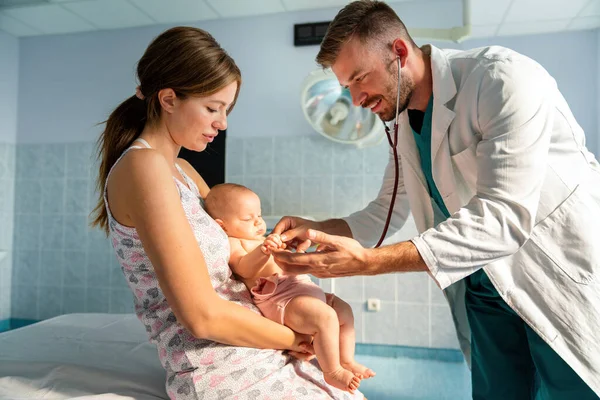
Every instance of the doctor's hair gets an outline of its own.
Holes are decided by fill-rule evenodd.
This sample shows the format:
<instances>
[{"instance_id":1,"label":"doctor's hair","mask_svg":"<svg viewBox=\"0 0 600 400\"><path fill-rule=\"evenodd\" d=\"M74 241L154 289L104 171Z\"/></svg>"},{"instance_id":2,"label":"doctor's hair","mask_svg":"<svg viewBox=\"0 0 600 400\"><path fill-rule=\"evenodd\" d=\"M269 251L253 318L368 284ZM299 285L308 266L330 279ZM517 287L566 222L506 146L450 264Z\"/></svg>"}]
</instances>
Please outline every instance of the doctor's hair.
<instances>
[{"instance_id":1,"label":"doctor's hair","mask_svg":"<svg viewBox=\"0 0 600 400\"><path fill-rule=\"evenodd\" d=\"M392 8L382 1L368 0L358 0L350 3L340 10L329 26L325 36L320 46L320 50L315 61L324 68L330 68L335 62L343 45L356 37L362 44L371 43L382 48L391 48L392 42L387 42L391 37L404 39L411 47L417 47L406 27Z\"/></svg>"},{"instance_id":2,"label":"doctor's hair","mask_svg":"<svg viewBox=\"0 0 600 400\"><path fill-rule=\"evenodd\" d=\"M171 88L178 98L184 100L189 97L206 97L218 92L233 82L237 82L237 89L234 100L227 113L232 110L239 93L241 82L241 73L235 62L208 32L194 27L174 27L162 33L150 43L137 65L137 77L140 83L136 94L128 98L117 107L104 122L107 125L97 141L98 159L100 165L96 185L99 197L96 207L92 212L92 226L98 226L108 233L108 217L103 195L109 172L120 156L141 134L145 126L153 126L159 123L162 113L162 107L158 98L159 90Z\"/></svg>"},{"instance_id":3,"label":"doctor's hair","mask_svg":"<svg viewBox=\"0 0 600 400\"><path fill-rule=\"evenodd\" d=\"M213 219L222 218L224 214L230 210L231 204L237 195L244 193L254 193L252 190L242 185L231 183L221 183L223 184L218 184L212 187L205 200L205 210Z\"/></svg>"}]
</instances>

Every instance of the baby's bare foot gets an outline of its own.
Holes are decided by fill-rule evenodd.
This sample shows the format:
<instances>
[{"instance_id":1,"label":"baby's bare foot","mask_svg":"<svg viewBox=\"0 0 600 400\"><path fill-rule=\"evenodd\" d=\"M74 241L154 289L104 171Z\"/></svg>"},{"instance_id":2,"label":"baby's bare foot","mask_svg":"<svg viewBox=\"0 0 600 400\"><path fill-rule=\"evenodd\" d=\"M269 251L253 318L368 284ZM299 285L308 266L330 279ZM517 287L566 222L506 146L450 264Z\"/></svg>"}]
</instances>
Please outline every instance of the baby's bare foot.
<instances>
[{"instance_id":1,"label":"baby's bare foot","mask_svg":"<svg viewBox=\"0 0 600 400\"><path fill-rule=\"evenodd\" d=\"M351 371L362 378L363 379L367 379L375 376L376 374L374 371L363 365L356 362L357 361L353 361L349 363L342 363L342 366L346 369Z\"/></svg>"},{"instance_id":2,"label":"baby's bare foot","mask_svg":"<svg viewBox=\"0 0 600 400\"><path fill-rule=\"evenodd\" d=\"M347 391L354 394L356 390L360 385L361 378L349 370L340 367L336 370L331 372L324 372L324 378L327 383L341 390Z\"/></svg>"}]
</instances>

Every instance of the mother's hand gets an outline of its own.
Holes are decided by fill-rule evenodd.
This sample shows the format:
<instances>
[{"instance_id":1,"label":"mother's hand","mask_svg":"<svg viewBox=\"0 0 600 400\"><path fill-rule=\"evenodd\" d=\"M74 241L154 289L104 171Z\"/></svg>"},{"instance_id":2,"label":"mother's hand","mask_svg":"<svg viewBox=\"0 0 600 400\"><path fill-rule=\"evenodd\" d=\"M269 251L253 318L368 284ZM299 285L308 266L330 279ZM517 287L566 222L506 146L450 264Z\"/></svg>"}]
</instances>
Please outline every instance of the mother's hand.
<instances>
[{"instance_id":1,"label":"mother's hand","mask_svg":"<svg viewBox=\"0 0 600 400\"><path fill-rule=\"evenodd\" d=\"M370 268L371 264L368 259L370 254L368 249L363 248L356 240L345 237L326 234L322 232L310 229L306 231L307 239L319 244L317 252L301 254L283 250L274 251L273 255L278 265L286 272L292 274L310 274L320 278L327 278L360 275L374 275L376 271Z\"/></svg>"},{"instance_id":2,"label":"mother's hand","mask_svg":"<svg viewBox=\"0 0 600 400\"><path fill-rule=\"evenodd\" d=\"M314 349L312 344L313 338L311 335L303 334L294 331L295 337L294 343L291 349L287 350L289 354L302 361L309 361L315 358Z\"/></svg>"}]
</instances>

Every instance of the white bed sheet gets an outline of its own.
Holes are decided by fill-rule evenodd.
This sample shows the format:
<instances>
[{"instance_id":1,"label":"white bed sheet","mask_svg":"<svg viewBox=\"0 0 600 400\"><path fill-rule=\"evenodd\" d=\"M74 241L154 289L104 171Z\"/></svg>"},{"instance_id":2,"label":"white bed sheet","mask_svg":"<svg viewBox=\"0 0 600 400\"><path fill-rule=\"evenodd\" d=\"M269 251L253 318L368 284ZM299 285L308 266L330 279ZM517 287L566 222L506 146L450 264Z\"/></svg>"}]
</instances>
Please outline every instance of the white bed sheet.
<instances>
[{"instance_id":1,"label":"white bed sheet","mask_svg":"<svg viewBox=\"0 0 600 400\"><path fill-rule=\"evenodd\" d=\"M167 399L165 388L166 374L159 361L155 346L149 343L143 327L135 315L115 314L70 314L57 317L32 325L0 334L0 399L83 399L122 400L127 399L146 400Z\"/></svg>"}]
</instances>

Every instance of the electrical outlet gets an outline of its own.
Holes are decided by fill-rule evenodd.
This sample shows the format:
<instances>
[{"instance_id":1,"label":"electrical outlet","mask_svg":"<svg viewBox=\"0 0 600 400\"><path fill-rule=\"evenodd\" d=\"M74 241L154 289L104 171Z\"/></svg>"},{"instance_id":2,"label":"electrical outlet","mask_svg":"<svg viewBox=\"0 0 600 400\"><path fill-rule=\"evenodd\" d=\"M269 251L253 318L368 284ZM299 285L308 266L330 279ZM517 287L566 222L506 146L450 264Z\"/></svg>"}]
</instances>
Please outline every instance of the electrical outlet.
<instances>
[{"instance_id":1,"label":"electrical outlet","mask_svg":"<svg viewBox=\"0 0 600 400\"><path fill-rule=\"evenodd\" d=\"M375 298L371 298L367 300L367 310L370 311L376 311L374 312L380 311L381 307L381 304L380 299Z\"/></svg>"}]
</instances>

